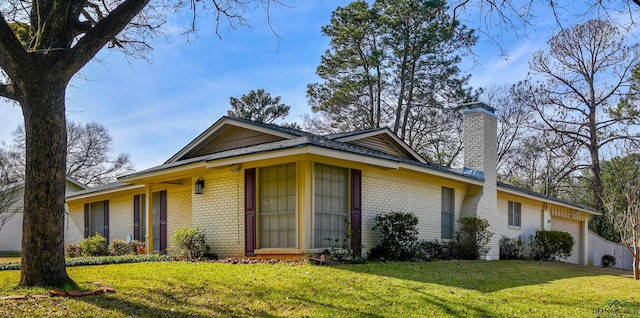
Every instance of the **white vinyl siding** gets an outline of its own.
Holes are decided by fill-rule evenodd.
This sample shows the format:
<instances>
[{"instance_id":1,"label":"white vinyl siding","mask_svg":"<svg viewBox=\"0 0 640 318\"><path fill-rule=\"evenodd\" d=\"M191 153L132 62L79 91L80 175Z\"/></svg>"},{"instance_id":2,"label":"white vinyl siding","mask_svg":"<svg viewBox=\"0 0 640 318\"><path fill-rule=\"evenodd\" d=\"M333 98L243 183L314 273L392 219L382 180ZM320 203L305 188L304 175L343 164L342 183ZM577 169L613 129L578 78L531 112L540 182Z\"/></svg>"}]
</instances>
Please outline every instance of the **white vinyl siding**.
<instances>
[{"instance_id":1,"label":"white vinyl siding","mask_svg":"<svg viewBox=\"0 0 640 318\"><path fill-rule=\"evenodd\" d=\"M336 246L341 246L346 244L348 220L348 169L320 164L315 164L314 169L315 182L314 191L314 247L318 248Z\"/></svg>"},{"instance_id":2,"label":"white vinyl siding","mask_svg":"<svg viewBox=\"0 0 640 318\"><path fill-rule=\"evenodd\" d=\"M260 248L296 248L296 163L260 168L258 176L259 182L259 232L258 243Z\"/></svg>"}]
</instances>

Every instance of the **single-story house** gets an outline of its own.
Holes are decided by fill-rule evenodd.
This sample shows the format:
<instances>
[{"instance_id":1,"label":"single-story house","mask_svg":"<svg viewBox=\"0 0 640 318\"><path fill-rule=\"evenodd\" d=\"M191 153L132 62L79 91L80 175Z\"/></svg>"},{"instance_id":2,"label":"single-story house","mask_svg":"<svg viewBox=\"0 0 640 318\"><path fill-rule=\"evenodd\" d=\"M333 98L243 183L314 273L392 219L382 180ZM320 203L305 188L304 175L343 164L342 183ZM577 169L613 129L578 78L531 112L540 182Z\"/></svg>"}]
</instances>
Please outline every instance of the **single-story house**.
<instances>
[{"instance_id":1,"label":"single-story house","mask_svg":"<svg viewBox=\"0 0 640 318\"><path fill-rule=\"evenodd\" d=\"M492 107L481 103L468 104L464 114L464 169L452 169L429 163L387 128L322 136L279 126L226 117L219 120L161 165L121 177L117 184L71 193L67 198L70 214L68 242L77 242L97 231L110 240L131 237L146 242L148 251L163 251L171 246L171 236L177 228L196 226L203 230L208 244L220 257L300 257L320 252L333 245L349 245L358 253L365 253L378 243L378 235L372 230L374 217L378 214L391 211L413 212L419 219L419 238L425 240L451 240L460 216L476 216L489 220L492 237L488 259L499 259L498 241L501 236L526 238L537 229L556 229L570 232L576 241L573 253L566 261L587 264L587 222L596 212L575 204L497 182L497 118Z\"/></svg>"},{"instance_id":2,"label":"single-story house","mask_svg":"<svg viewBox=\"0 0 640 318\"><path fill-rule=\"evenodd\" d=\"M20 252L22 245L23 214L24 212L24 180L5 186L0 193L0 252ZM66 196L74 192L89 189L86 185L68 176L66 182ZM68 224L65 217L65 230Z\"/></svg>"}]
</instances>

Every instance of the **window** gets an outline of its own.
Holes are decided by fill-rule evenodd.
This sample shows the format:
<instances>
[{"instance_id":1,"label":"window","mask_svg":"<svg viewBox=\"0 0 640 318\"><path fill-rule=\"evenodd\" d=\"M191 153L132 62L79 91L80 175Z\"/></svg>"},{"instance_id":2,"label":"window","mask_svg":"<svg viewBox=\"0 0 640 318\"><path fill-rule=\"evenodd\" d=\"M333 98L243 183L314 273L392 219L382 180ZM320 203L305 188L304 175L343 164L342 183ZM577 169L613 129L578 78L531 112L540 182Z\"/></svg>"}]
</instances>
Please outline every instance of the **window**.
<instances>
[{"instance_id":1,"label":"window","mask_svg":"<svg viewBox=\"0 0 640 318\"><path fill-rule=\"evenodd\" d=\"M510 201L508 201L508 225L511 226L516 227L520 227L521 225L521 203Z\"/></svg>"},{"instance_id":2,"label":"window","mask_svg":"<svg viewBox=\"0 0 640 318\"><path fill-rule=\"evenodd\" d=\"M89 214L90 221L89 222L90 226L89 231L89 236L93 236L98 233L105 238L104 227L105 229L104 222L105 218L104 213L105 212L104 207L104 202L94 202L96 203L91 203L89 209L90 209Z\"/></svg>"},{"instance_id":3,"label":"window","mask_svg":"<svg viewBox=\"0 0 640 318\"><path fill-rule=\"evenodd\" d=\"M162 215L161 211L164 206L166 210L166 191L162 191L158 192L153 192L152 197L152 202L153 208L152 215L153 247L155 251L161 251L166 244L164 237L165 235L162 231ZM146 194L143 194L134 196L134 239L139 240L142 242L146 242L147 220L147 215Z\"/></svg>"},{"instance_id":4,"label":"window","mask_svg":"<svg viewBox=\"0 0 640 318\"><path fill-rule=\"evenodd\" d=\"M100 201L102 202L87 203L84 207L84 236L85 238L93 236L97 233L104 237L109 241L109 201Z\"/></svg>"},{"instance_id":5,"label":"window","mask_svg":"<svg viewBox=\"0 0 640 318\"><path fill-rule=\"evenodd\" d=\"M259 194L259 235L258 239L260 248L271 248L296 247L296 164L292 163L259 169L259 185L258 190Z\"/></svg>"},{"instance_id":6,"label":"window","mask_svg":"<svg viewBox=\"0 0 640 318\"><path fill-rule=\"evenodd\" d=\"M315 164L314 169L315 182L314 191L314 247L318 248L322 247L339 246L346 245L346 239L348 220L348 169L320 164Z\"/></svg>"},{"instance_id":7,"label":"window","mask_svg":"<svg viewBox=\"0 0 640 318\"><path fill-rule=\"evenodd\" d=\"M441 239L453 239L454 223L455 191L451 188L442 187L441 198Z\"/></svg>"}]
</instances>

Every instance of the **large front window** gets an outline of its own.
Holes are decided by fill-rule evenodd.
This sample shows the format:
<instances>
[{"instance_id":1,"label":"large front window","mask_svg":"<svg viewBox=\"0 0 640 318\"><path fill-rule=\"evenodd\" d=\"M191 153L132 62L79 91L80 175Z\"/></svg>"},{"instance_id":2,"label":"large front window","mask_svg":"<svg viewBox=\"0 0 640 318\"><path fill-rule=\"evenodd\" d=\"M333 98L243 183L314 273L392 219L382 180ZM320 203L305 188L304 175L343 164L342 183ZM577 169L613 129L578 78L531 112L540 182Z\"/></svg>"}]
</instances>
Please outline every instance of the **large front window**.
<instances>
[{"instance_id":1,"label":"large front window","mask_svg":"<svg viewBox=\"0 0 640 318\"><path fill-rule=\"evenodd\" d=\"M271 248L296 247L296 163L260 168L258 176L259 182L259 208L258 212L259 216L259 244L260 248Z\"/></svg>"},{"instance_id":2,"label":"large front window","mask_svg":"<svg viewBox=\"0 0 640 318\"><path fill-rule=\"evenodd\" d=\"M348 169L320 164L315 164L314 169L315 178L314 197L314 247L318 248L320 247L341 246L346 244L346 240L348 220Z\"/></svg>"}]
</instances>

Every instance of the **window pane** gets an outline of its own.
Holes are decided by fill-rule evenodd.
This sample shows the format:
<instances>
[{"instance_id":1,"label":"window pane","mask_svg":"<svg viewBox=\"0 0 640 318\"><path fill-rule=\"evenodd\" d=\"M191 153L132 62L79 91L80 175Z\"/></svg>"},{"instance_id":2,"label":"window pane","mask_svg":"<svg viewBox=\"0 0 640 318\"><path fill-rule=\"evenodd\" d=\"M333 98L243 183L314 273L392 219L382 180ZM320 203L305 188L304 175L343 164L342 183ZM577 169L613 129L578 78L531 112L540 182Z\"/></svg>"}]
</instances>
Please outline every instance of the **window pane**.
<instances>
[{"instance_id":1,"label":"window pane","mask_svg":"<svg viewBox=\"0 0 640 318\"><path fill-rule=\"evenodd\" d=\"M97 202L95 203L91 203L90 208L90 227L89 236L93 236L97 233L104 237L104 202Z\"/></svg>"},{"instance_id":2,"label":"window pane","mask_svg":"<svg viewBox=\"0 0 640 318\"><path fill-rule=\"evenodd\" d=\"M442 187L441 192L441 206L442 210L441 215L441 238L446 239L453 239L454 221L455 199L455 193L453 188Z\"/></svg>"},{"instance_id":3,"label":"window pane","mask_svg":"<svg viewBox=\"0 0 640 318\"><path fill-rule=\"evenodd\" d=\"M146 194L142 194L140 197L140 241L142 242L146 242L146 233L147 229L146 225L147 219L146 221L147 216L146 211L147 211L146 204Z\"/></svg>"},{"instance_id":4,"label":"window pane","mask_svg":"<svg viewBox=\"0 0 640 318\"><path fill-rule=\"evenodd\" d=\"M327 247L346 244L347 225L348 217L347 196L348 186L348 169L339 167L325 165L316 163L314 166L315 189L314 187L314 248Z\"/></svg>"},{"instance_id":5,"label":"window pane","mask_svg":"<svg viewBox=\"0 0 640 318\"><path fill-rule=\"evenodd\" d=\"M260 248L290 247L296 247L296 242L295 238L296 228L295 220L296 204L296 166L293 162L292 164L281 165L270 167L260 168L258 176L259 207L258 213L259 217L259 235L258 240Z\"/></svg>"},{"instance_id":6,"label":"window pane","mask_svg":"<svg viewBox=\"0 0 640 318\"><path fill-rule=\"evenodd\" d=\"M508 224L509 226L513 226L520 227L521 225L521 203L510 201L508 201Z\"/></svg>"},{"instance_id":7,"label":"window pane","mask_svg":"<svg viewBox=\"0 0 640 318\"><path fill-rule=\"evenodd\" d=\"M155 191L152 195L152 217L153 225L152 223L153 247L154 251L158 251L160 247L160 193Z\"/></svg>"}]
</instances>

